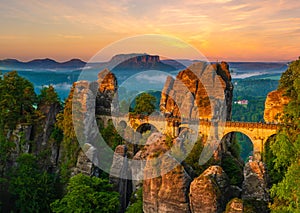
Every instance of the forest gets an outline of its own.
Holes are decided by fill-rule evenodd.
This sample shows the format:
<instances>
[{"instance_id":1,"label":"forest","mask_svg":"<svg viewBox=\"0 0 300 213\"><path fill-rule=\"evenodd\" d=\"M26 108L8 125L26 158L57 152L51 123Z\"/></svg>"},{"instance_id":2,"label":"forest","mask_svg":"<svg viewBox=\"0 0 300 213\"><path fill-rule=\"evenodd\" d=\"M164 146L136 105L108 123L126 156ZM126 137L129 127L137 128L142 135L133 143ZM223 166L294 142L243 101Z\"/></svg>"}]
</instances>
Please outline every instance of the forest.
<instances>
[{"instance_id":1,"label":"forest","mask_svg":"<svg viewBox=\"0 0 300 213\"><path fill-rule=\"evenodd\" d=\"M70 92L69 97L63 104L59 99L57 94L52 86L44 87L38 96L34 91L32 83L21 77L15 71L4 74L0 81L0 212L118 212L120 208L120 195L109 181L109 175L100 171L95 175L74 174L72 169L76 163L80 148L72 124L72 97L74 90ZM246 99L249 101L248 106L233 104L232 120L263 122L264 101L268 91L278 88L284 91L286 96L290 98L289 104L285 106L283 119L277 134L266 144L264 156L271 180L270 185L271 201L268 205L272 212L300 212L300 180L300 121L300 59L291 63L288 68L282 75L279 83L273 80L240 80L235 83L234 100ZM155 110L157 94L153 95L140 95L131 106L132 112L149 114ZM106 127L99 125L100 131L113 149L125 142L110 123ZM231 184L239 185L241 180L237 178L240 171L238 167L232 163L232 157L228 157L222 166L230 175ZM142 212L142 193L141 188L130 197L130 204L125 212ZM200 141L185 161L199 173L208 167L197 167L195 160L202 148ZM231 148L232 153L238 157L243 151L240 146L241 142L236 142ZM50 110L54 118L49 125L48 131L44 133L45 122L52 120L48 117ZM243 141L248 140L237 135L236 140ZM59 156L51 157L59 150L63 150ZM245 161L248 154L245 150L243 156ZM28 131L32 132L28 135Z\"/></svg>"}]
</instances>

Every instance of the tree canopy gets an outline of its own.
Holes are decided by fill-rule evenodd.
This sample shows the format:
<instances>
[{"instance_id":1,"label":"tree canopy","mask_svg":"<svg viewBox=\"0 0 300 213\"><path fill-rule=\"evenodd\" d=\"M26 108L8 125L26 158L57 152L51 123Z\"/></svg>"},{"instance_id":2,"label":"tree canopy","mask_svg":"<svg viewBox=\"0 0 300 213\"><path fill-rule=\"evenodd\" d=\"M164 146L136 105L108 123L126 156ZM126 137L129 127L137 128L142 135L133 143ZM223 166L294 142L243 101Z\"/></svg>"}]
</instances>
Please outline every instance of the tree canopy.
<instances>
[{"instance_id":1,"label":"tree canopy","mask_svg":"<svg viewBox=\"0 0 300 213\"><path fill-rule=\"evenodd\" d=\"M47 86L49 87L43 87L40 91L40 95L38 95L38 103L41 104L48 104L59 103L59 98L57 92L56 92L54 87L51 85Z\"/></svg>"},{"instance_id":2,"label":"tree canopy","mask_svg":"<svg viewBox=\"0 0 300 213\"><path fill-rule=\"evenodd\" d=\"M15 197L15 207L18 212L50 212L50 203L52 202L55 195L54 177L46 172L41 171L38 166L36 157L31 154L26 153L19 156L17 160L18 165L14 169L11 176L10 185L10 191Z\"/></svg>"},{"instance_id":3,"label":"tree canopy","mask_svg":"<svg viewBox=\"0 0 300 213\"><path fill-rule=\"evenodd\" d=\"M34 91L34 88L31 82L24 78L18 75L17 71L7 72L9 73L4 74L3 78L4 79L0 78L0 126L3 130L4 126L9 129L14 129L17 123L24 122L29 122L31 121L34 109L33 106L36 102L36 95Z\"/></svg>"},{"instance_id":4,"label":"tree canopy","mask_svg":"<svg viewBox=\"0 0 300 213\"><path fill-rule=\"evenodd\" d=\"M107 180L95 177L86 176L82 174L78 174L70 179L69 183L67 187L67 192L65 196L61 199L56 201L51 204L51 208L53 212L102 212L104 213L117 212L119 207L119 197L118 193L113 191L111 186Z\"/></svg>"},{"instance_id":5,"label":"tree canopy","mask_svg":"<svg viewBox=\"0 0 300 213\"><path fill-rule=\"evenodd\" d=\"M287 71L283 73L280 80L279 89L284 90L286 96L290 97L290 101L284 109L283 121L277 134L275 141L271 143L270 147L274 158L274 168L271 168L283 174L283 176L278 183L272 186L271 193L274 198L274 202L271 209L275 212L300 212L300 178L299 180L300 172L300 119L300 59L291 63Z\"/></svg>"},{"instance_id":6,"label":"tree canopy","mask_svg":"<svg viewBox=\"0 0 300 213\"><path fill-rule=\"evenodd\" d=\"M134 114L138 114L149 115L153 112L155 111L155 107L156 99L153 95L146 93L141 93L140 96L139 94L135 100L135 105L133 111Z\"/></svg>"}]
</instances>

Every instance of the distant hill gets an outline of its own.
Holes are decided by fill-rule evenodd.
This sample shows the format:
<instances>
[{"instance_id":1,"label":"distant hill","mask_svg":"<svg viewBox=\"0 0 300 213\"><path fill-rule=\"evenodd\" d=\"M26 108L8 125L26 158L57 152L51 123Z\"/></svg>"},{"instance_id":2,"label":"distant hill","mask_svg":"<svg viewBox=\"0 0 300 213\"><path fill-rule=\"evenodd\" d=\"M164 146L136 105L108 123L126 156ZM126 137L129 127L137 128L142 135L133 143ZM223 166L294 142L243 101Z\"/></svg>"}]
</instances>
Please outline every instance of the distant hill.
<instances>
[{"instance_id":1,"label":"distant hill","mask_svg":"<svg viewBox=\"0 0 300 213\"><path fill-rule=\"evenodd\" d=\"M126 55L128 54L121 54L123 55L118 55L113 57L110 62L111 63L116 65L113 69L113 71L118 70L116 71L130 70L139 71L152 70L169 71L173 71L178 70L176 67L171 65L172 64L163 63L158 55L138 54L132 54Z\"/></svg>"},{"instance_id":2,"label":"distant hill","mask_svg":"<svg viewBox=\"0 0 300 213\"><path fill-rule=\"evenodd\" d=\"M286 70L287 68L287 62L230 62L228 63L231 69L235 69L245 71L261 70L265 70L266 71L270 70L274 71L281 70Z\"/></svg>"},{"instance_id":3,"label":"distant hill","mask_svg":"<svg viewBox=\"0 0 300 213\"><path fill-rule=\"evenodd\" d=\"M19 60L14 59L10 59L0 60L0 66L4 67L15 68L35 69L41 68L54 69L79 68L81 68L85 66L86 64L87 63L79 59L74 59L64 62L58 62L52 59L47 58L45 59L37 59L27 62L17 61Z\"/></svg>"}]
</instances>

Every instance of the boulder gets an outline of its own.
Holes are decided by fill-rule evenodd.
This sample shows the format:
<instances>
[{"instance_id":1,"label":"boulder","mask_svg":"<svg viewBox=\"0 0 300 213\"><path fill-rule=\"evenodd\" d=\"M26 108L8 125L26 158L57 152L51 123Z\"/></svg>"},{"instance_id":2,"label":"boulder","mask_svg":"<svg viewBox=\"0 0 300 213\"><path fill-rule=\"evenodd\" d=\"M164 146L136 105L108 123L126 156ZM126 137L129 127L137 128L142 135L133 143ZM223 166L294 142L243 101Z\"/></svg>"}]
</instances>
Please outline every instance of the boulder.
<instances>
[{"instance_id":1,"label":"boulder","mask_svg":"<svg viewBox=\"0 0 300 213\"><path fill-rule=\"evenodd\" d=\"M244 212L244 208L243 201L241 199L235 198L233 199L227 204L225 213L242 213Z\"/></svg>"},{"instance_id":2,"label":"boulder","mask_svg":"<svg viewBox=\"0 0 300 213\"><path fill-rule=\"evenodd\" d=\"M189 195L190 201L190 208L192 213L208 213L223 212L225 206L226 200L226 195L229 188L229 182L228 178L226 174L220 166L211 166L200 175L200 176L193 180L190 186L190 191Z\"/></svg>"}]
</instances>

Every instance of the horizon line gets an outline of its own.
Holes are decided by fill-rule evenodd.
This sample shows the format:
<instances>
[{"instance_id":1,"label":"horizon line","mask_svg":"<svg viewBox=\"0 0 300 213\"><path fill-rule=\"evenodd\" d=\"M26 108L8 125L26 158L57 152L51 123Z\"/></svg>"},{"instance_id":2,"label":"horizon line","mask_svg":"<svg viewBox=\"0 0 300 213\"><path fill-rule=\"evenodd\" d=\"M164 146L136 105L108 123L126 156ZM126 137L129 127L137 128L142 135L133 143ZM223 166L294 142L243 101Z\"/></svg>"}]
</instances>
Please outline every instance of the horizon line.
<instances>
[{"instance_id":1,"label":"horizon line","mask_svg":"<svg viewBox=\"0 0 300 213\"><path fill-rule=\"evenodd\" d=\"M69 59L65 60L58 60L54 58L48 57L43 57L39 58L33 58L28 60L24 60L16 58L0 58L0 61L11 60L16 60L19 62L24 63L28 63L37 60L52 60L58 63L64 63L69 62L73 60L79 60L85 63L103 63L108 62L111 60L105 61L101 61L89 62L81 58L77 57L73 57ZM298 59L284 60L243 60L233 59L229 60L223 59L215 59L214 57L214 60L208 60L208 62L215 63L225 62L230 63L240 62L251 63L288 63ZM175 60L173 61L181 60L198 61L202 61L199 59L182 58L178 58L176 59L160 59L161 61L168 60ZM148 54L146 55L150 55L152 54Z\"/></svg>"}]
</instances>

